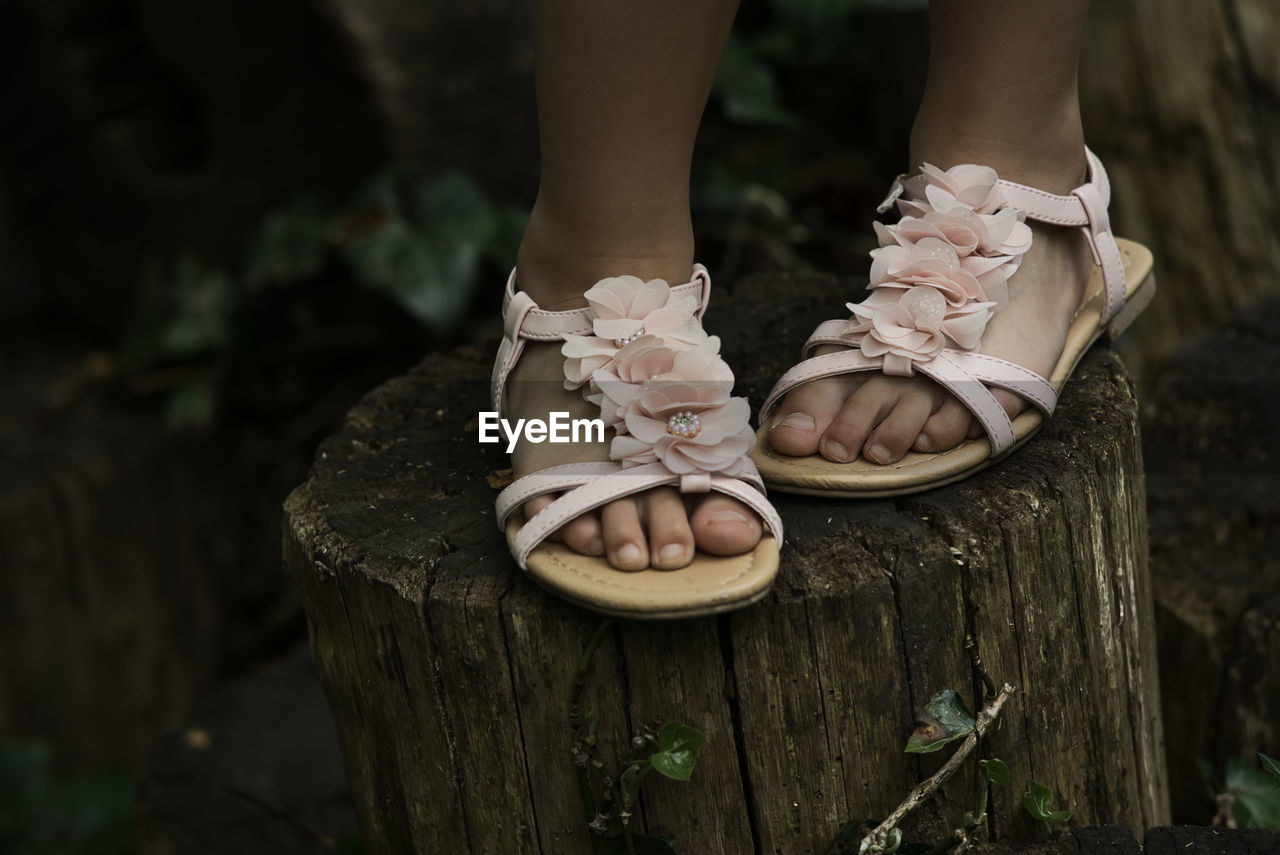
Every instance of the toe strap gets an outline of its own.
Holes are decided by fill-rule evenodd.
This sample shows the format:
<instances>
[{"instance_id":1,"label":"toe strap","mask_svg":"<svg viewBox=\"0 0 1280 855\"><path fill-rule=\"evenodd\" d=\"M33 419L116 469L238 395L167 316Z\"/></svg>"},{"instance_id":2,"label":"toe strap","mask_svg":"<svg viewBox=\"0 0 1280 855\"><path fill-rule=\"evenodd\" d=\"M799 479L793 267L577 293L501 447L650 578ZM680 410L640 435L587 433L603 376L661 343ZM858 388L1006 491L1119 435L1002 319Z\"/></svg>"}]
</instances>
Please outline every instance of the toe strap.
<instances>
[{"instance_id":1,"label":"toe strap","mask_svg":"<svg viewBox=\"0 0 1280 855\"><path fill-rule=\"evenodd\" d=\"M1015 436L1010 419L1001 405L984 383L952 359L950 351L944 351L929 361L917 363L913 366L935 380L964 404L981 423L991 442L993 457L1013 447Z\"/></svg>"},{"instance_id":2,"label":"toe strap","mask_svg":"<svg viewBox=\"0 0 1280 855\"><path fill-rule=\"evenodd\" d=\"M781 399L796 387L817 379L862 371L881 370L883 359L867 357L855 347L806 359L789 369L775 384L760 411L759 420L762 426L773 413Z\"/></svg>"},{"instance_id":3,"label":"toe strap","mask_svg":"<svg viewBox=\"0 0 1280 855\"><path fill-rule=\"evenodd\" d=\"M1056 406L1057 392L1049 381L1029 369L1012 362L984 354L960 351L946 351L946 356L959 367L989 386L996 386L1015 393L1035 406L1047 417L1052 415Z\"/></svg>"},{"instance_id":4,"label":"toe strap","mask_svg":"<svg viewBox=\"0 0 1280 855\"><path fill-rule=\"evenodd\" d=\"M1049 382L1034 372L1011 362L983 354L947 348L930 360L913 362L912 367L929 376L950 392L968 408L982 425L991 442L993 457L1007 450L1016 442L1012 424L1003 407L987 387L1002 388L1023 397L1048 417L1056 406L1057 392ZM884 369L884 357L868 357L856 347L805 359L785 373L774 386L760 412L760 423L765 423L786 394L802 384L818 379L850 373Z\"/></svg>"},{"instance_id":5,"label":"toe strap","mask_svg":"<svg viewBox=\"0 0 1280 855\"><path fill-rule=\"evenodd\" d=\"M498 501L506 501L505 511L498 512L503 524L512 511L528 498L565 489L569 489L522 526L511 544L513 556L522 568L526 568L529 554L544 540L572 519L615 500L663 485L678 485L682 477L658 463L622 469L615 463L606 462L597 464L575 464L547 469L521 479L503 491ZM783 529L780 517L759 488L741 478L711 475L710 490L736 498L758 513L776 540L782 541ZM519 491L508 493L526 481L537 478L540 483L531 483ZM609 467L607 472L596 471L600 467Z\"/></svg>"},{"instance_id":6,"label":"toe strap","mask_svg":"<svg viewBox=\"0 0 1280 855\"><path fill-rule=\"evenodd\" d=\"M568 464L550 467L521 477L501 491L495 502L498 529L504 528L508 517L526 502L541 495L559 492L577 487L595 478L607 475L618 470L618 464L608 461L597 461Z\"/></svg>"},{"instance_id":7,"label":"toe strap","mask_svg":"<svg viewBox=\"0 0 1280 855\"><path fill-rule=\"evenodd\" d=\"M527 558L534 548L566 523L586 512L618 499L678 480L664 465L652 464L621 470L615 463L610 474L596 476L563 494L522 526L516 535L511 547L513 556L521 567L527 569Z\"/></svg>"}]
</instances>

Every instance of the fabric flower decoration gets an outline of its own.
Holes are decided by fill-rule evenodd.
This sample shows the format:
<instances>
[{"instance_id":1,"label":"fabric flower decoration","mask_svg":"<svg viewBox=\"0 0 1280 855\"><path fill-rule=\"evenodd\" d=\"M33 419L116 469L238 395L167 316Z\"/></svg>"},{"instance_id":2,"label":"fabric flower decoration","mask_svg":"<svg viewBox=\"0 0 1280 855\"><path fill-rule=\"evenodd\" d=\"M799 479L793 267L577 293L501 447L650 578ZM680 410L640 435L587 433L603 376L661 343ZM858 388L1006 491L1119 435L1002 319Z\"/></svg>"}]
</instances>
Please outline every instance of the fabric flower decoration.
<instances>
[{"instance_id":1,"label":"fabric flower decoration","mask_svg":"<svg viewBox=\"0 0 1280 855\"><path fill-rule=\"evenodd\" d=\"M622 276L601 280L585 293L588 303L588 313L592 320L593 336L566 335L561 351L565 358L565 389L577 389L599 370L610 370L625 348L645 335L659 337L674 349L692 347L705 341L707 336L696 316L698 301L693 297L675 298L669 285L663 280L657 279L646 282L634 276Z\"/></svg>"},{"instance_id":2,"label":"fabric flower decoration","mask_svg":"<svg viewBox=\"0 0 1280 855\"><path fill-rule=\"evenodd\" d=\"M626 432L613 438L609 455L627 467L659 461L676 474L709 472L732 475L745 471L749 465L745 456L754 444L754 434L749 425L749 406L744 398L731 398L732 372L719 357L708 358L706 351L690 351L678 353L670 373L650 380L638 388L627 408L624 422Z\"/></svg>"}]
</instances>

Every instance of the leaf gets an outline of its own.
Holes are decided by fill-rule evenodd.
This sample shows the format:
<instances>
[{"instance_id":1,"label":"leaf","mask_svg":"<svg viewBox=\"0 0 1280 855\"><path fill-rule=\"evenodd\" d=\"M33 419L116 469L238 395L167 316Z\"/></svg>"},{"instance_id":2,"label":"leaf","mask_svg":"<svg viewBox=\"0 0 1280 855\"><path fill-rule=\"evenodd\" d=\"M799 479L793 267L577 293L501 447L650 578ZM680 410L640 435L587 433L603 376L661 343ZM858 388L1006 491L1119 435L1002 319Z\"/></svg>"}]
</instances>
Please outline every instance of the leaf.
<instances>
[{"instance_id":1,"label":"leaf","mask_svg":"<svg viewBox=\"0 0 1280 855\"><path fill-rule=\"evenodd\" d=\"M668 722L662 726L657 735L657 741L660 751L651 754L649 759L655 771L669 778L686 781L690 779L698 754L705 740L705 734L693 727L677 722Z\"/></svg>"},{"instance_id":2,"label":"leaf","mask_svg":"<svg viewBox=\"0 0 1280 855\"><path fill-rule=\"evenodd\" d=\"M185 382L171 393L167 400L164 418L166 426L170 428L200 428L208 426L212 422L216 406L216 396L214 387L208 377Z\"/></svg>"},{"instance_id":3,"label":"leaf","mask_svg":"<svg viewBox=\"0 0 1280 855\"><path fill-rule=\"evenodd\" d=\"M499 216L477 182L463 173L449 172L420 183L413 194L411 209L405 210L389 178L380 178L367 196L386 213L375 227L353 237L344 247L345 257L362 283L387 293L415 318L439 334L448 331L464 318L477 284L481 259L499 231Z\"/></svg>"},{"instance_id":4,"label":"leaf","mask_svg":"<svg viewBox=\"0 0 1280 855\"><path fill-rule=\"evenodd\" d=\"M1046 786L1032 780L1028 780L1022 801L1024 807L1031 816L1047 824L1065 822L1073 814L1069 811L1053 811L1049 809L1053 799L1052 791Z\"/></svg>"},{"instance_id":5,"label":"leaf","mask_svg":"<svg viewBox=\"0 0 1280 855\"><path fill-rule=\"evenodd\" d=\"M1276 779L1277 783L1280 783L1280 762L1262 753L1258 753L1262 767Z\"/></svg>"},{"instance_id":6,"label":"leaf","mask_svg":"<svg viewBox=\"0 0 1280 855\"><path fill-rule=\"evenodd\" d=\"M170 285L171 298L174 303L172 313L159 334L162 351L169 355L184 356L217 349L227 344L230 337L230 318L239 296L230 277L223 272L205 269L192 257L184 257L179 261Z\"/></svg>"},{"instance_id":7,"label":"leaf","mask_svg":"<svg viewBox=\"0 0 1280 855\"><path fill-rule=\"evenodd\" d=\"M321 267L327 249L331 218L321 210L313 200L303 198L288 207L269 215L260 229L250 253L246 269L246 279L252 283L304 279L315 274Z\"/></svg>"},{"instance_id":8,"label":"leaf","mask_svg":"<svg viewBox=\"0 0 1280 855\"><path fill-rule=\"evenodd\" d=\"M964 705L958 694L954 690L946 689L932 697L919 718L919 725L908 740L904 753L930 753L938 750L948 743L965 736L974 729L975 721L973 716Z\"/></svg>"},{"instance_id":9,"label":"leaf","mask_svg":"<svg viewBox=\"0 0 1280 855\"><path fill-rule=\"evenodd\" d=\"M1005 763L998 759L993 758L979 761L979 767L986 781L992 784L1000 786L1008 786L1011 782L1010 773Z\"/></svg>"},{"instance_id":10,"label":"leaf","mask_svg":"<svg viewBox=\"0 0 1280 855\"><path fill-rule=\"evenodd\" d=\"M670 841L660 837L638 834L632 834L635 855L677 855ZM624 837L620 836L596 838L596 855L629 855Z\"/></svg>"},{"instance_id":11,"label":"leaf","mask_svg":"<svg viewBox=\"0 0 1280 855\"><path fill-rule=\"evenodd\" d=\"M1258 827L1280 829L1280 785L1267 773L1238 758L1231 757L1227 759L1225 781L1226 791L1235 797L1234 814L1241 828Z\"/></svg>"}]
</instances>

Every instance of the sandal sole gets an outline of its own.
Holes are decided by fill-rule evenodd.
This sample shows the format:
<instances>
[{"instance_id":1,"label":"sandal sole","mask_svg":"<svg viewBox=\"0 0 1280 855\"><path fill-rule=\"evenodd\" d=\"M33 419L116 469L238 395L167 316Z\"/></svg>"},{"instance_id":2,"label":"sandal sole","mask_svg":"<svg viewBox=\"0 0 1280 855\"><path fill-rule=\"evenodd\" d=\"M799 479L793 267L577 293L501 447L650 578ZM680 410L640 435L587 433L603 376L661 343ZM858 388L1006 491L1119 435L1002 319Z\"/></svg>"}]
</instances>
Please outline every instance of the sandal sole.
<instances>
[{"instance_id":1,"label":"sandal sole","mask_svg":"<svg viewBox=\"0 0 1280 855\"><path fill-rule=\"evenodd\" d=\"M557 542L545 541L534 548L527 560L527 574L543 588L584 608L616 617L655 620L691 618L719 614L749 606L766 597L773 585L779 567L779 549L775 538L767 532L751 552L725 557L698 552L690 565L677 570L622 571L611 566L605 558L580 554ZM511 519L506 526L507 544L511 544L523 523Z\"/></svg>"}]
</instances>

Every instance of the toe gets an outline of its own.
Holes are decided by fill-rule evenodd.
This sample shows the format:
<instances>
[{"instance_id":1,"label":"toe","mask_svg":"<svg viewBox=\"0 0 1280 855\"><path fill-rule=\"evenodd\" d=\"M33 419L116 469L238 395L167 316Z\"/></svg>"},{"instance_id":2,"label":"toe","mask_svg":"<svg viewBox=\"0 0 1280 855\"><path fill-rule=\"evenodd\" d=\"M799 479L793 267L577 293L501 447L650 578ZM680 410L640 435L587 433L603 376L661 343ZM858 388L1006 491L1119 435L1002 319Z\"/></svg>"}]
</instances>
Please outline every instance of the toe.
<instances>
[{"instance_id":1,"label":"toe","mask_svg":"<svg viewBox=\"0 0 1280 855\"><path fill-rule=\"evenodd\" d=\"M530 520L553 502L558 494L548 494L535 497L527 502L523 505L523 511L526 521ZM548 540L559 541L562 539L560 530L557 530L547 537Z\"/></svg>"},{"instance_id":2,"label":"toe","mask_svg":"<svg viewBox=\"0 0 1280 855\"><path fill-rule=\"evenodd\" d=\"M823 457L835 462L846 463L856 459L871 432L893 409L901 395L899 385L891 378L876 377L868 381L855 390L845 403L839 414L828 427L819 444L819 450Z\"/></svg>"},{"instance_id":3,"label":"toe","mask_svg":"<svg viewBox=\"0 0 1280 855\"><path fill-rule=\"evenodd\" d=\"M903 394L889 413L870 433L862 449L862 456L872 462L884 465L895 462L905 454L917 440L923 426L941 400L941 392L935 394L932 389L916 383L917 388L910 389Z\"/></svg>"},{"instance_id":4,"label":"toe","mask_svg":"<svg viewBox=\"0 0 1280 855\"><path fill-rule=\"evenodd\" d=\"M697 547L707 553L725 556L742 554L751 550L762 537L762 524L758 516L744 504L727 496L711 495L699 502L691 517L690 521Z\"/></svg>"},{"instance_id":5,"label":"toe","mask_svg":"<svg viewBox=\"0 0 1280 855\"><path fill-rule=\"evenodd\" d=\"M840 411L849 394L850 384L846 379L834 378L810 382L794 390L786 396L770 421L769 444L780 453L797 456L810 455L817 451L820 437Z\"/></svg>"},{"instance_id":6,"label":"toe","mask_svg":"<svg viewBox=\"0 0 1280 855\"><path fill-rule=\"evenodd\" d=\"M616 569L632 571L646 569L649 564L648 550L636 501L626 497L610 503L603 508L601 516L605 549L610 562Z\"/></svg>"},{"instance_id":7,"label":"toe","mask_svg":"<svg viewBox=\"0 0 1280 855\"><path fill-rule=\"evenodd\" d=\"M559 531L561 537L565 544L575 551L585 555L600 556L605 553L601 524L598 515L593 512L588 512L565 524Z\"/></svg>"},{"instance_id":8,"label":"toe","mask_svg":"<svg viewBox=\"0 0 1280 855\"><path fill-rule=\"evenodd\" d=\"M644 499L647 504L646 520L648 524L650 565L656 569L670 570L687 566L694 556L694 540L684 503L679 493L669 486L650 491Z\"/></svg>"},{"instance_id":9,"label":"toe","mask_svg":"<svg viewBox=\"0 0 1280 855\"><path fill-rule=\"evenodd\" d=\"M919 434L913 447L919 452L942 452L955 447L963 441L976 420L965 406L956 398L948 396L946 400L926 421Z\"/></svg>"}]
</instances>

